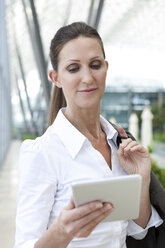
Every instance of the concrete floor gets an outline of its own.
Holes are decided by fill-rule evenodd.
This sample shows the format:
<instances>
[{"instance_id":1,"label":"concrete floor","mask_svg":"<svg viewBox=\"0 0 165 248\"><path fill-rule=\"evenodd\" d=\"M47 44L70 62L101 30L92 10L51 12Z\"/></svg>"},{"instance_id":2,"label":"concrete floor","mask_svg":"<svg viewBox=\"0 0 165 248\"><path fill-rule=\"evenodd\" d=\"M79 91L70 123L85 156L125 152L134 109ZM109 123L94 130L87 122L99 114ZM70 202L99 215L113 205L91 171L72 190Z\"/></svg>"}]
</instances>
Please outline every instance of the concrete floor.
<instances>
[{"instance_id":1,"label":"concrete floor","mask_svg":"<svg viewBox=\"0 0 165 248\"><path fill-rule=\"evenodd\" d=\"M15 228L15 220L16 204L16 200L18 181L18 173L17 169L18 161L18 154L20 145L20 141L13 141L10 146L8 153L8 155L0 171L0 247L5 248L12 248L14 244Z\"/></svg>"}]
</instances>

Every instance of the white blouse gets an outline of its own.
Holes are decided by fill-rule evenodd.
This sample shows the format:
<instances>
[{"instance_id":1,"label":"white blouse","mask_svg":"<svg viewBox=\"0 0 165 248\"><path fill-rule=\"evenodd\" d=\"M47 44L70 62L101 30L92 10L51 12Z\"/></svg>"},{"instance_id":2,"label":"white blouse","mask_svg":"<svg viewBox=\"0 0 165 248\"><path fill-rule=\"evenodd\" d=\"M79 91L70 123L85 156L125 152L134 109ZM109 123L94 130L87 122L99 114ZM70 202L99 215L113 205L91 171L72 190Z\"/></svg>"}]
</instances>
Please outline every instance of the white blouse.
<instances>
[{"instance_id":1,"label":"white blouse","mask_svg":"<svg viewBox=\"0 0 165 248\"><path fill-rule=\"evenodd\" d=\"M53 222L60 212L68 203L72 194L71 189L71 183L76 181L112 177L126 174L120 165L116 154L117 148L116 143L117 131L111 126L112 125L101 116L100 119L102 127L106 134L108 143L111 148L112 153L111 157L112 171L108 166L104 158L91 144L86 137L79 132L65 117L63 113L66 109L61 109L58 114L54 122L41 137L34 140L28 140L24 141L20 149L19 170L19 189L17 203L16 230L16 239L14 248L33 248L36 241L40 238ZM100 223L87 238L74 238L68 246L68 248L125 248L126 235L131 235L138 239L142 239L146 234L149 227L154 226L158 226L163 222L154 208L152 206L152 216L145 230L132 221L120 221Z\"/></svg>"}]
</instances>

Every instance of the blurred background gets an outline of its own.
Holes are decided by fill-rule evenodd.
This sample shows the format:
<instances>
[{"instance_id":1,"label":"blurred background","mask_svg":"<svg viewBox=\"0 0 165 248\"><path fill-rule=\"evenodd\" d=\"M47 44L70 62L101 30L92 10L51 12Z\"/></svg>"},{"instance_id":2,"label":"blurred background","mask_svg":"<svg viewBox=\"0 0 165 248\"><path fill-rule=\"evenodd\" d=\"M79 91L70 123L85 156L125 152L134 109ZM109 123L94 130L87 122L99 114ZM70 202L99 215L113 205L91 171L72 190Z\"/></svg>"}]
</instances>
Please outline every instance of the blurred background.
<instances>
[{"instance_id":1,"label":"blurred background","mask_svg":"<svg viewBox=\"0 0 165 248\"><path fill-rule=\"evenodd\" d=\"M165 0L53 0L0 0L0 222L1 226L0 241L3 248L12 247L14 243L16 196L18 185L18 174L17 167L19 148L22 141L27 138L34 138L43 133L47 126L47 116L51 92L51 83L48 78L48 71L51 67L49 59L49 50L50 42L56 31L63 25L78 21L84 21L98 29L105 47L106 58L109 62L109 67L106 85L106 90L101 105L101 112L104 117L113 122L121 125L132 132L136 138L148 148L151 154L152 162L152 168L165 188L165 79Z\"/></svg>"}]
</instances>

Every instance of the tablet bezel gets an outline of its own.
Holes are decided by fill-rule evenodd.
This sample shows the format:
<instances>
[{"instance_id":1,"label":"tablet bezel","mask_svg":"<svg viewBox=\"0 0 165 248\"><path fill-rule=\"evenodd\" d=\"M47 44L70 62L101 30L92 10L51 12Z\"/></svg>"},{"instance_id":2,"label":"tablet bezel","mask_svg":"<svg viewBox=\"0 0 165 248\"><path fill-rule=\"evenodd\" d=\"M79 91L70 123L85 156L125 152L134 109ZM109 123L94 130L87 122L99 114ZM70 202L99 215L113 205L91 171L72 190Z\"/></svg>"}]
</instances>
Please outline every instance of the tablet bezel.
<instances>
[{"instance_id":1,"label":"tablet bezel","mask_svg":"<svg viewBox=\"0 0 165 248\"><path fill-rule=\"evenodd\" d=\"M140 206L141 184L142 179L138 173L134 175L127 175L114 177L103 179L87 181L72 183L72 189L74 202L76 207L92 201L99 200L102 202L111 202L114 206L114 211L103 221L112 221L123 220L134 219L138 218L139 214Z\"/></svg>"}]
</instances>

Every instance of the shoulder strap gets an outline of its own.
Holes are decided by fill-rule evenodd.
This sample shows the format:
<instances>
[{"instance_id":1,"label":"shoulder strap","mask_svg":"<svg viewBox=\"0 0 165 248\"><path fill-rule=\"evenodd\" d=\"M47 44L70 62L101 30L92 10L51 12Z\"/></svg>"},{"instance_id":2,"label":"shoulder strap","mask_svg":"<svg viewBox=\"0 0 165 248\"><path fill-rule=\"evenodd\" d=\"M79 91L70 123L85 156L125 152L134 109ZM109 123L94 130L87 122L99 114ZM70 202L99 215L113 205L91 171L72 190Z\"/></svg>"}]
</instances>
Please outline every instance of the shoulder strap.
<instances>
[{"instance_id":1,"label":"shoulder strap","mask_svg":"<svg viewBox=\"0 0 165 248\"><path fill-rule=\"evenodd\" d=\"M121 140L118 130L117 125L116 125L109 121L110 124L115 128L118 133L118 134L116 142L119 148L120 142L121 144ZM136 140L134 137L130 132L126 131L127 137L133 139L131 140Z\"/></svg>"}]
</instances>

